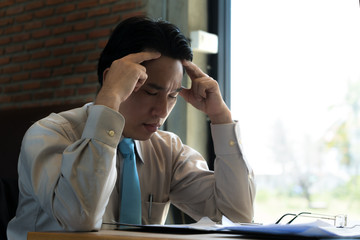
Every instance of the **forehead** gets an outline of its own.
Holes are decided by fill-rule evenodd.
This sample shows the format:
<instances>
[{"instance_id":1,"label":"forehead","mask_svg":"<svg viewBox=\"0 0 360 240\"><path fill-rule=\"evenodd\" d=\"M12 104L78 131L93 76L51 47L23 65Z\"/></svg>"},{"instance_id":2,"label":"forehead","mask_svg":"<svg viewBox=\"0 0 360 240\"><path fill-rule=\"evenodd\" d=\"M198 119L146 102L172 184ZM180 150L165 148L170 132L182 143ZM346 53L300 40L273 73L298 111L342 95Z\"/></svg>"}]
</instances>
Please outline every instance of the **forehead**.
<instances>
[{"instance_id":1,"label":"forehead","mask_svg":"<svg viewBox=\"0 0 360 240\"><path fill-rule=\"evenodd\" d=\"M142 63L145 66L148 77L144 85L149 87L156 86L160 87L167 90L171 90L180 87L183 76L183 67L181 61L179 60L164 56L161 56L160 58Z\"/></svg>"}]
</instances>

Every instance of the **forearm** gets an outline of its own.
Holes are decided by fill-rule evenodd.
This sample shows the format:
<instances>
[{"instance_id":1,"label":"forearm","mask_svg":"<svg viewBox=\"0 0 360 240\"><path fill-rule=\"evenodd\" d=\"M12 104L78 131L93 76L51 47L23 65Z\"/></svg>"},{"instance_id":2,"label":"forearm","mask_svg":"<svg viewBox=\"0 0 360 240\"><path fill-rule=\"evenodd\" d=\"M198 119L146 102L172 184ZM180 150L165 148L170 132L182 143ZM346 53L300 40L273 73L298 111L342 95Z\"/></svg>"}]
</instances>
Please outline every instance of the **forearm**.
<instances>
[{"instance_id":1,"label":"forearm","mask_svg":"<svg viewBox=\"0 0 360 240\"><path fill-rule=\"evenodd\" d=\"M115 184L117 174L115 165L116 161L115 150L107 146L101 146L103 143L96 143L92 141L83 142L83 143L73 151L64 153L68 156L63 157L63 162L67 161L67 164L62 164L61 171L61 176L54 191L55 197L53 203L53 214L65 229L76 231L88 231L100 228L103 215L109 198ZM86 152L91 152L91 154L86 154Z\"/></svg>"},{"instance_id":2,"label":"forearm","mask_svg":"<svg viewBox=\"0 0 360 240\"><path fill-rule=\"evenodd\" d=\"M216 188L215 193L217 206L223 214L233 221L238 222L251 222L254 214L253 204L255 197L255 186L253 172L251 168L244 158L241 149L237 123L224 125L212 126L212 131L216 156L215 165L215 174Z\"/></svg>"},{"instance_id":3,"label":"forearm","mask_svg":"<svg viewBox=\"0 0 360 240\"><path fill-rule=\"evenodd\" d=\"M54 217L65 230L92 230L101 226L101 219L116 180L116 170L115 166L116 152L116 147L121 135L121 130L112 128L110 121L104 122L104 119L92 119L94 116L90 110L89 118L86 124L81 137L79 139L74 132L69 131L69 125L66 123L56 123L49 121L43 121L26 136L24 149L27 160L30 166L30 177L33 191L41 206L49 215ZM109 133L109 129L113 129L114 135L111 137ZM100 115L109 118L108 114L105 113Z\"/></svg>"},{"instance_id":4,"label":"forearm","mask_svg":"<svg viewBox=\"0 0 360 240\"><path fill-rule=\"evenodd\" d=\"M228 218L234 222L251 222L254 216L254 212L255 186L253 173L252 171L248 172L244 163L227 165L225 161L219 158L217 158L215 168L216 189L215 192L217 208ZM229 162L229 159L225 160ZM221 160L223 163L219 163Z\"/></svg>"},{"instance_id":5,"label":"forearm","mask_svg":"<svg viewBox=\"0 0 360 240\"><path fill-rule=\"evenodd\" d=\"M219 113L211 115L209 114L208 116L212 124L224 124L233 123L231 112L226 106L225 106L223 110ZM223 104L225 105L225 103Z\"/></svg>"},{"instance_id":6,"label":"forearm","mask_svg":"<svg viewBox=\"0 0 360 240\"><path fill-rule=\"evenodd\" d=\"M177 154L180 158L175 161L175 172L172 178L170 200L180 209L196 220L199 220L206 215L214 221L221 221L221 216L224 215L233 221L238 222L251 222L253 217L253 203L255 196L255 187L252 170L243 157L237 141L236 126L235 122L230 124L212 125L212 132L214 139L215 152L217 156L215 163L215 173L209 171L205 161L200 154L187 146L180 145L173 148L181 150L181 154Z\"/></svg>"},{"instance_id":7,"label":"forearm","mask_svg":"<svg viewBox=\"0 0 360 240\"><path fill-rule=\"evenodd\" d=\"M110 108L114 110L114 111L118 111L121 103L121 98L118 94L114 93L114 91L113 89L109 89L105 87L102 87L96 97L95 101L95 105L102 105Z\"/></svg>"}]
</instances>

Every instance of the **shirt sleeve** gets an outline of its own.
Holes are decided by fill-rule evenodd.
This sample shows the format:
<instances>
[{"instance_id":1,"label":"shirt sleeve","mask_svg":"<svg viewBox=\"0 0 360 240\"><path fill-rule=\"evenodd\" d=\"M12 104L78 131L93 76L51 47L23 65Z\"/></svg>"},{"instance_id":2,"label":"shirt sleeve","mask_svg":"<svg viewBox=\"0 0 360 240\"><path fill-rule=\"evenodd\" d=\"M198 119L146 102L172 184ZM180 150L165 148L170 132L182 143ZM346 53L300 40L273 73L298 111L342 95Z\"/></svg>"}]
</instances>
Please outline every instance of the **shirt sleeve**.
<instances>
[{"instance_id":1,"label":"shirt sleeve","mask_svg":"<svg viewBox=\"0 0 360 240\"><path fill-rule=\"evenodd\" d=\"M171 200L176 206L196 220L198 220L202 217L207 216L214 221L221 221L222 214L234 222L251 222L253 219L253 204L255 193L254 175L252 170L246 161L241 150L239 130L238 122L232 124L226 124L212 125L211 127L216 157L214 167L214 172L209 171L206 162L200 154L186 145L177 144L176 148L180 152L175 165L171 188Z\"/></svg>"},{"instance_id":2,"label":"shirt sleeve","mask_svg":"<svg viewBox=\"0 0 360 240\"><path fill-rule=\"evenodd\" d=\"M63 115L53 114L32 126L24 137L20 160L22 164L19 168L27 176L28 182L22 181L25 187L37 200L44 211L61 225L64 230L87 231L100 228L106 205L116 181L116 148L121 136L124 124L124 120L121 115L103 106L89 106L88 116L84 123L70 123ZM82 132L77 128L83 128Z\"/></svg>"},{"instance_id":3,"label":"shirt sleeve","mask_svg":"<svg viewBox=\"0 0 360 240\"><path fill-rule=\"evenodd\" d=\"M250 222L253 220L254 212L254 202L256 187L255 189L254 174L252 169L245 158L243 153L241 144L239 123L211 125L212 135L216 157L214 168L215 168L216 194L216 203L221 212L232 221L237 222Z\"/></svg>"}]
</instances>

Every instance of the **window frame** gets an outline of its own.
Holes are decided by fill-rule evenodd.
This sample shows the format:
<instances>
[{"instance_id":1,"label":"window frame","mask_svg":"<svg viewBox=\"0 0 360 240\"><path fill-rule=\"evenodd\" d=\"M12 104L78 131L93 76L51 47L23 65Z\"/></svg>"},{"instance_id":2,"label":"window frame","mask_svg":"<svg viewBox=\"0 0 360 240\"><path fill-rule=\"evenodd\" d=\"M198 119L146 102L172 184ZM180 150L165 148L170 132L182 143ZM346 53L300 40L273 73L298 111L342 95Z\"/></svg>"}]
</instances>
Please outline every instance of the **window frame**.
<instances>
[{"instance_id":1,"label":"window frame","mask_svg":"<svg viewBox=\"0 0 360 240\"><path fill-rule=\"evenodd\" d=\"M208 7L208 21L209 31L214 34L218 35L218 53L216 54L210 55L209 60L210 69L209 72L210 76L214 77L218 81L223 98L230 109L231 105L231 65L231 0L210 0Z\"/></svg>"}]
</instances>

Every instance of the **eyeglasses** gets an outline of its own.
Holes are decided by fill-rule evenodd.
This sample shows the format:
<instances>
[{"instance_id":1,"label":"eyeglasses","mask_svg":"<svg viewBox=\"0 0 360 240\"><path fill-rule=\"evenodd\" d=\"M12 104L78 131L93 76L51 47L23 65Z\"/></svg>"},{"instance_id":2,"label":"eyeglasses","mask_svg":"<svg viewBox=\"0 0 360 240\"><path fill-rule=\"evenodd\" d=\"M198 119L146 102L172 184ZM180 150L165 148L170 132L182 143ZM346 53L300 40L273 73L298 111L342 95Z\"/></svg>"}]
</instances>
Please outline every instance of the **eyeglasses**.
<instances>
[{"instance_id":1,"label":"eyeglasses","mask_svg":"<svg viewBox=\"0 0 360 240\"><path fill-rule=\"evenodd\" d=\"M292 216L288 222L286 222L286 224L290 224L296 219L300 217L304 217L322 219L334 221L333 222L334 227L343 228L347 226L347 215L342 214L338 215L331 215L319 214L308 212L301 212L297 214L289 213L287 213L282 216L277 220L275 224L281 224L281 221L285 218L289 216Z\"/></svg>"}]
</instances>

